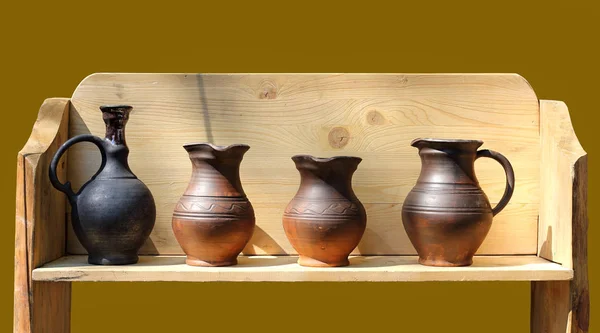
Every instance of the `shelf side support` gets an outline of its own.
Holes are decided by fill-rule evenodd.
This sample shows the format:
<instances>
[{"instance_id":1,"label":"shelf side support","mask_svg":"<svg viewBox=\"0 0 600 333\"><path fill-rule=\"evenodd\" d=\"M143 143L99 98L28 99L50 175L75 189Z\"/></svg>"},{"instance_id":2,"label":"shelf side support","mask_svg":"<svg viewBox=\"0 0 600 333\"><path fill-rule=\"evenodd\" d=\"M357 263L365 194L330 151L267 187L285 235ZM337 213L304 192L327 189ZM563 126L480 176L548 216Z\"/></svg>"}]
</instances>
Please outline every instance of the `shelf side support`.
<instances>
[{"instance_id":1,"label":"shelf side support","mask_svg":"<svg viewBox=\"0 0 600 333\"><path fill-rule=\"evenodd\" d=\"M531 282L531 333L583 333L589 331L589 309L590 305L587 260L587 231L588 227L587 206L587 155L579 143L572 126L568 109L564 102L540 100L541 167L540 184L541 195L538 236L538 256L572 269L575 277L570 281L549 281Z\"/></svg>"},{"instance_id":2,"label":"shelf side support","mask_svg":"<svg viewBox=\"0 0 600 333\"><path fill-rule=\"evenodd\" d=\"M63 98L46 99L40 109L31 134L26 144L17 156L17 175L14 285L14 310L13 331L20 333L39 333L44 332L69 333L70 327L71 282L40 282L32 280L32 270L65 254L66 244L66 201L63 194L53 189L48 176L49 164L55 152L68 138L69 99ZM66 175L66 158L59 166L58 175L64 180Z\"/></svg>"}]
</instances>

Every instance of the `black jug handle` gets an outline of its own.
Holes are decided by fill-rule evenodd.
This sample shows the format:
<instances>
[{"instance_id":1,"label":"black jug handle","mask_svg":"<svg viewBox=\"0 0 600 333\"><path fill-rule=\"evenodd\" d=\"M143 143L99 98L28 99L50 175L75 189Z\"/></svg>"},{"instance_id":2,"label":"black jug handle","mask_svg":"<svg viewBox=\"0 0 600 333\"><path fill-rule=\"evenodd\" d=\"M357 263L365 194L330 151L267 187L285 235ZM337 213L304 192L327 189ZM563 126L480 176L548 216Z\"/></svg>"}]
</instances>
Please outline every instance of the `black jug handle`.
<instances>
[{"instance_id":1,"label":"black jug handle","mask_svg":"<svg viewBox=\"0 0 600 333\"><path fill-rule=\"evenodd\" d=\"M501 164L505 172L506 176L506 185L504 193L501 199L496 206L491 210L494 216L504 209L510 200L513 194L514 190L515 180L514 171L511 164L507 158L501 154L495 151L485 149L477 151L476 159L482 157L486 157L491 158L495 160Z\"/></svg>"},{"instance_id":2,"label":"black jug handle","mask_svg":"<svg viewBox=\"0 0 600 333\"><path fill-rule=\"evenodd\" d=\"M49 177L52 184L56 189L65 193L68 197L70 201L74 201L83 188L95 178L105 167L107 158L103 139L90 134L84 134L72 138L68 140L58 149L51 162L49 169ZM60 182L57 176L57 170L58 164L63 154L73 145L80 142L90 142L96 145L99 149L102 158L101 165L97 172L92 176L90 180L83 185L77 193L73 192L70 181L68 181L64 184Z\"/></svg>"}]
</instances>

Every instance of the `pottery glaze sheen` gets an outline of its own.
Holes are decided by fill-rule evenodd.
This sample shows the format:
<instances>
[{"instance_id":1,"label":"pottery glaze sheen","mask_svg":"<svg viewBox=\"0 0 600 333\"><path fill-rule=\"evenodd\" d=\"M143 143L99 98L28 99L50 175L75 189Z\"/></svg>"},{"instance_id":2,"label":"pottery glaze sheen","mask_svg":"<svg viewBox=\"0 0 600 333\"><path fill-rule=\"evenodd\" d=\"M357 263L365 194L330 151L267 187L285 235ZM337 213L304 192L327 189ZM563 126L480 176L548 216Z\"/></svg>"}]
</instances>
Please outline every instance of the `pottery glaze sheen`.
<instances>
[{"instance_id":1,"label":"pottery glaze sheen","mask_svg":"<svg viewBox=\"0 0 600 333\"><path fill-rule=\"evenodd\" d=\"M244 155L250 149L248 145L236 144L225 147L213 145L209 143L185 144L184 146L192 163L192 176L187 188L177 204L174 211L172 221L172 228L177 240L187 256L186 263L193 266L227 266L237 264L237 258L253 235L255 224L255 217L253 208L242 187L239 173L240 165Z\"/></svg>"},{"instance_id":2,"label":"pottery glaze sheen","mask_svg":"<svg viewBox=\"0 0 600 333\"><path fill-rule=\"evenodd\" d=\"M419 179L403 203L402 214L403 225L411 242L419 255L419 262L424 265L435 266L471 266L474 255L485 239L491 226L493 217L505 208L513 194L515 179L513 169L509 161L500 153L489 150L477 150L484 142L476 140L423 139L416 139L410 144L418 149L422 164ZM489 157L499 162L505 170L507 180L504 194L496 207L492 208L486 195L480 187L474 171L474 161L482 157Z\"/></svg>"},{"instance_id":3,"label":"pottery glaze sheen","mask_svg":"<svg viewBox=\"0 0 600 333\"><path fill-rule=\"evenodd\" d=\"M155 224L156 212L154 199L149 189L130 169L128 163L129 149L126 144L125 129L132 107L127 105L108 105L100 107L106 127L105 137L101 138L91 135L79 135L68 140L59 149L51 162L49 176L54 187L67 195L71 206L71 220L76 236L88 253L88 262L92 264L111 265L132 264L138 261L137 253L149 236ZM80 188L78 192L74 193L69 182L62 184L57 178L56 169L62 155L74 144L85 141L95 144L101 153L102 160L100 168L92 178Z\"/></svg>"},{"instance_id":4,"label":"pottery glaze sheen","mask_svg":"<svg viewBox=\"0 0 600 333\"><path fill-rule=\"evenodd\" d=\"M349 264L348 256L360 242L366 228L366 211L352 189L352 176L362 159L358 157L342 156L327 158L318 158L307 155L297 155L291 158L295 163L301 177L300 186L295 196L286 208L283 217L283 225L287 238L299 255L298 263L303 266L326 267L345 266Z\"/></svg>"}]
</instances>

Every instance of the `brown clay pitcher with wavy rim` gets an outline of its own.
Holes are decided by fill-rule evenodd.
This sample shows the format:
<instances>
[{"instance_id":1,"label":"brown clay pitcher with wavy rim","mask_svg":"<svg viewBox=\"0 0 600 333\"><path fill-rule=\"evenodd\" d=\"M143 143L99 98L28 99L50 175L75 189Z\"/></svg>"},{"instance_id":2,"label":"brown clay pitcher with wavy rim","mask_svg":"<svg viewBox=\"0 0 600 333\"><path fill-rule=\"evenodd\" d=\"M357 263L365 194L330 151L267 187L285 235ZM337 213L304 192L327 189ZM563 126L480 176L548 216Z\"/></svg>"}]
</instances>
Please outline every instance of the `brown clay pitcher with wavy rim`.
<instances>
[{"instance_id":1,"label":"brown clay pitcher with wavy rim","mask_svg":"<svg viewBox=\"0 0 600 333\"><path fill-rule=\"evenodd\" d=\"M417 182L404 201L402 211L403 224L409 238L419 256L419 263L431 266L468 266L472 264L474 255L485 239L491 226L493 217L505 208L513 194L515 181L514 172L510 162L500 153L490 150L477 150L484 142L476 140L429 139L416 139L410 144L419 149L422 166ZM506 187L503 196L496 207L492 208L486 195L480 187L475 174L474 165L475 160L482 157L492 158L501 164L506 174Z\"/></svg>"},{"instance_id":2,"label":"brown clay pitcher with wavy rim","mask_svg":"<svg viewBox=\"0 0 600 333\"><path fill-rule=\"evenodd\" d=\"M283 225L287 238L299 255L298 263L303 266L320 267L332 267L349 265L348 256L360 242L366 228L366 211L352 189L352 177L362 159L358 157L344 156L339 156L328 158L319 158L308 155L297 155L292 157L301 176L300 186L295 196L286 208L283 217Z\"/></svg>"},{"instance_id":3,"label":"brown clay pitcher with wavy rim","mask_svg":"<svg viewBox=\"0 0 600 333\"><path fill-rule=\"evenodd\" d=\"M237 258L253 235L255 224L255 217L253 208L242 187L239 171L244 154L250 149L249 145L237 144L226 146L218 146L208 143L196 143L184 145L192 164L192 176L187 188L175 207L172 220L172 227L176 238L186 255L186 264L193 266L228 266L237 264Z\"/></svg>"}]
</instances>

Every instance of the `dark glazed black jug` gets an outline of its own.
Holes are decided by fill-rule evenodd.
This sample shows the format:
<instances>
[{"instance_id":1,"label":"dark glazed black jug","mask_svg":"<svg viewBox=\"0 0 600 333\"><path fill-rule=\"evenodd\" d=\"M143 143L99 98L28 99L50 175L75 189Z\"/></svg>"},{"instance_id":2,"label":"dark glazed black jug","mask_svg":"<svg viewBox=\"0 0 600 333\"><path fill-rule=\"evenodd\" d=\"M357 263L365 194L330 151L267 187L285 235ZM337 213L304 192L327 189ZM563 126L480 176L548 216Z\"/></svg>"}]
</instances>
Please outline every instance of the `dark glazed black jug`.
<instances>
[{"instance_id":1,"label":"dark glazed black jug","mask_svg":"<svg viewBox=\"0 0 600 333\"><path fill-rule=\"evenodd\" d=\"M110 265L132 264L138 262L138 251L150 235L155 223L156 211L154 200L150 190L133 174L128 165L129 150L125 141L125 127L132 107L124 105L100 106L106 127L105 139L91 135L79 135L68 140L59 148L50 165L49 174L51 182L55 188L65 193L69 199L72 209L71 215L74 232L83 246L88 252L88 260L89 264ZM57 179L56 169L61 156L74 144L85 141L91 142L99 148L102 159L100 168L92 178L80 188L78 192L74 193L69 182L63 184Z\"/></svg>"}]
</instances>

